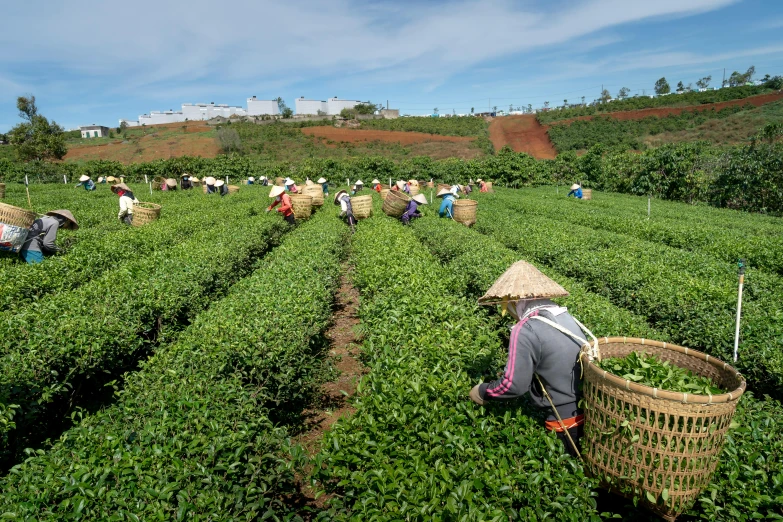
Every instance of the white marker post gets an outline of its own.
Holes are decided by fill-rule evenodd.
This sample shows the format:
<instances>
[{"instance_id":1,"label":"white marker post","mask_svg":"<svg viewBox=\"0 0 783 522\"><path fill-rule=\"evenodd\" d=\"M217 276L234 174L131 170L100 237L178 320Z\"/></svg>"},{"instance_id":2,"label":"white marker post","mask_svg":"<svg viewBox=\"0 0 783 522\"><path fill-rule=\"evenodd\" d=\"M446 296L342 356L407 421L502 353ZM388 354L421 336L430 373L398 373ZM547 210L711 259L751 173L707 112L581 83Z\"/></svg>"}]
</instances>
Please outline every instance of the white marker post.
<instances>
[{"instance_id":1,"label":"white marker post","mask_svg":"<svg viewBox=\"0 0 783 522\"><path fill-rule=\"evenodd\" d=\"M743 259L740 259L738 264L739 268L739 279L738 300L735 332L734 351L733 356L735 364L738 359L738 349L740 330L742 299L744 280L745 267Z\"/></svg>"}]
</instances>

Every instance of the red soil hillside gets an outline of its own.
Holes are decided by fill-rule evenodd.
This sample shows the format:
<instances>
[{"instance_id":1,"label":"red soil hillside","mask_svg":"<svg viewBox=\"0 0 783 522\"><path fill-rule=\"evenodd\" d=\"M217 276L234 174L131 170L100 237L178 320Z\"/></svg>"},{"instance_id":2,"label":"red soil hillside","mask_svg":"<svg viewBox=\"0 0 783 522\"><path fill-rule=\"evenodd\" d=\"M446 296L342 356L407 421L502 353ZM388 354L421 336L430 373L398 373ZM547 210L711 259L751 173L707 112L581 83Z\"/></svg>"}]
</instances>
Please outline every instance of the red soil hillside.
<instances>
[{"instance_id":1,"label":"red soil hillside","mask_svg":"<svg viewBox=\"0 0 783 522\"><path fill-rule=\"evenodd\" d=\"M504 146L508 145L516 152L524 152L538 159L554 159L557 153L549 138L545 128L539 123L534 115L520 115L518 116L508 116L496 118L491 122L489 128L490 138L496 150L500 150Z\"/></svg>"}]
</instances>

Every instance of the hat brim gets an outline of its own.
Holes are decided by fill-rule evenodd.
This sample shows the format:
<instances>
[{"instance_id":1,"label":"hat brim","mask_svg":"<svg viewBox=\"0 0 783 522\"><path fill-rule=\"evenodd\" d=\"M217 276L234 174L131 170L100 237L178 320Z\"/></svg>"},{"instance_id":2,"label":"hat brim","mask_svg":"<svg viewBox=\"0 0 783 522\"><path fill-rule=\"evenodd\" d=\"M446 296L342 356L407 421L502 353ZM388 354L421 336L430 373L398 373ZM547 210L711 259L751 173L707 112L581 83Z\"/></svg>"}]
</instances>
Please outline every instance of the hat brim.
<instances>
[{"instance_id":1,"label":"hat brim","mask_svg":"<svg viewBox=\"0 0 783 522\"><path fill-rule=\"evenodd\" d=\"M477 302L482 305L488 305L527 299L537 299L568 296L569 294L564 288L541 272L533 265L525 261L518 261L499 277L492 286Z\"/></svg>"},{"instance_id":2,"label":"hat brim","mask_svg":"<svg viewBox=\"0 0 783 522\"><path fill-rule=\"evenodd\" d=\"M48 212L47 211L46 215L51 216L58 216L64 218L67 222L61 227L67 229L74 230L78 230L79 226L71 212L65 209L60 209Z\"/></svg>"}]
</instances>

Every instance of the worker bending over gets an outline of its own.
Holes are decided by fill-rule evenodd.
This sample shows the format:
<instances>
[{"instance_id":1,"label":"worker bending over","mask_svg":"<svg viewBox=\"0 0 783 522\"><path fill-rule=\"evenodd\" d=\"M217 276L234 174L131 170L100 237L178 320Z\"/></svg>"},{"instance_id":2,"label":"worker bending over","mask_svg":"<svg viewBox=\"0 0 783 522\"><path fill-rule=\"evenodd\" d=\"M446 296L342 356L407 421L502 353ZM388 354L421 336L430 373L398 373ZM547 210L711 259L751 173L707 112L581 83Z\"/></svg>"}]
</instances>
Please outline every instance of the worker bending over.
<instances>
[{"instance_id":1,"label":"worker bending over","mask_svg":"<svg viewBox=\"0 0 783 522\"><path fill-rule=\"evenodd\" d=\"M479 304L501 304L518 322L511 330L508 361L501 379L477 385L470 392L470 399L480 405L520 398L528 392L533 403L540 408L548 410L549 415L545 425L546 429L555 432L571 455L577 456L584 418L578 405L581 383L580 350L586 343L583 327L565 309L547 298L568 295L567 291L525 261L519 261L510 267L479 300Z\"/></svg>"}]
</instances>

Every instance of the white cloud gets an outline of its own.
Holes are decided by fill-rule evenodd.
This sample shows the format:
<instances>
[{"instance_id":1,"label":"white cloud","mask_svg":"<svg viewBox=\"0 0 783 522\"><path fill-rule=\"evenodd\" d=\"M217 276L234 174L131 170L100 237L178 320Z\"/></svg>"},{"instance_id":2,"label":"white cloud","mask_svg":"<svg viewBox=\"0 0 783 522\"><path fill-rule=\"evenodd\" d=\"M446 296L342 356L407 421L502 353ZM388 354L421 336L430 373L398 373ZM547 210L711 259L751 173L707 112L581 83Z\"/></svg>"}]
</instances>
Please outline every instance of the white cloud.
<instances>
[{"instance_id":1,"label":"white cloud","mask_svg":"<svg viewBox=\"0 0 783 522\"><path fill-rule=\"evenodd\" d=\"M255 78L277 89L300 78L371 72L378 82L421 81L434 87L453 74L500 57L569 42L612 27L660 17L679 17L717 9L737 0L657 0L651 3L622 0L583 0L560 9L545 2L519 7L510 0L471 0L435 5L422 2L403 6L388 2L371 7L347 0L320 2L312 0L290 0L286 3L234 0L216 4L203 0L184 2L137 1L132 3L100 3L87 0L73 0L64 3L33 0L9 8L0 22L0 45L16 51L0 58L0 72L10 66L24 76L23 63L56 63L62 72L119 85L118 92L135 92L173 82L187 87L187 83L245 83ZM601 36L594 38L594 45L603 45Z\"/></svg>"}]
</instances>

